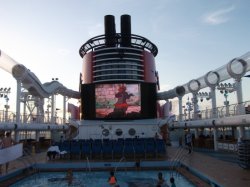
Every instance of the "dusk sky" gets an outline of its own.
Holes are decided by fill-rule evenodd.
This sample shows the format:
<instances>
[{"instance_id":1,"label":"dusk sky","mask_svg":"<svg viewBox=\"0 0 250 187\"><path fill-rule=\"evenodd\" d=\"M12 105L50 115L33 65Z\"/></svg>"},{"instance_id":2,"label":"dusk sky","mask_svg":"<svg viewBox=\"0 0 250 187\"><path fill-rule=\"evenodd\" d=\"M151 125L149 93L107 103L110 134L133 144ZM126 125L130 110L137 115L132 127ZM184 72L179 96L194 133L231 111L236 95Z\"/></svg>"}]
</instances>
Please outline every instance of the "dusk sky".
<instances>
[{"instance_id":1,"label":"dusk sky","mask_svg":"<svg viewBox=\"0 0 250 187\"><path fill-rule=\"evenodd\" d=\"M250 0L136 0L93 0L89 1L79 0L0 0L0 49L16 61L22 64L35 73L42 83L50 82L52 78L59 78L59 82L69 88L77 91L79 86L79 75L82 70L82 60L79 54L79 48L90 38L104 34L104 15L115 15L116 31L120 33L120 16L124 14L131 14L132 33L146 37L158 47L159 52L155 59L160 78L161 92L186 83L192 79L198 78L210 71L228 63L231 59L241 56L250 50L249 42L250 38ZM10 103L15 103L16 82L12 76L0 68L0 87L11 87ZM250 100L250 95L245 91L250 83L250 78L243 78L243 94L244 100ZM2 111L5 100L0 99L0 109Z\"/></svg>"}]
</instances>

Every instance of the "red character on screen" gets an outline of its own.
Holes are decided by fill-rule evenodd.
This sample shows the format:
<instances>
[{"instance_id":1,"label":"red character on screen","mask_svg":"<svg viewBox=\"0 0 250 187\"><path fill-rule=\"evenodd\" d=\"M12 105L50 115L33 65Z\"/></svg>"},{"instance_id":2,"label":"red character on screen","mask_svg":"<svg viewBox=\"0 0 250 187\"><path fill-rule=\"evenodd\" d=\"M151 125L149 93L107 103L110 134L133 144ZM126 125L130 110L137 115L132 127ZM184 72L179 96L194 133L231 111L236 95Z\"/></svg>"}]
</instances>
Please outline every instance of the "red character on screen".
<instances>
[{"instance_id":1,"label":"red character on screen","mask_svg":"<svg viewBox=\"0 0 250 187\"><path fill-rule=\"evenodd\" d=\"M125 115L126 113L126 111L128 107L128 105L126 101L128 99L132 96L135 96L132 94L128 94L126 91L126 86L122 85L118 87L118 93L115 94L115 97L118 98L117 102L115 104L114 112L119 113L122 115Z\"/></svg>"}]
</instances>

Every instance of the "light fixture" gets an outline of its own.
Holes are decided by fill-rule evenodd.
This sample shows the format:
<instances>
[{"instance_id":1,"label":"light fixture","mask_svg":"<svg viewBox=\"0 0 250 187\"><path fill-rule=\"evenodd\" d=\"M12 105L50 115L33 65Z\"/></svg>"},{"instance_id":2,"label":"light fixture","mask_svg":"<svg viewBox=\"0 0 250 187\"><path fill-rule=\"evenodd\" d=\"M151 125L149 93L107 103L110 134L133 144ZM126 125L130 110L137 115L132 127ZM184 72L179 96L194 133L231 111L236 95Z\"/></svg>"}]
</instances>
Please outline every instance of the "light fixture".
<instances>
[{"instance_id":1,"label":"light fixture","mask_svg":"<svg viewBox=\"0 0 250 187\"><path fill-rule=\"evenodd\" d=\"M249 79L250 75L246 75L243 77L248 77Z\"/></svg>"},{"instance_id":2,"label":"light fixture","mask_svg":"<svg viewBox=\"0 0 250 187\"><path fill-rule=\"evenodd\" d=\"M211 96L210 97L210 92L199 92L197 95L197 97L200 97L200 101L202 102L205 100L203 99L209 100Z\"/></svg>"},{"instance_id":3,"label":"light fixture","mask_svg":"<svg viewBox=\"0 0 250 187\"><path fill-rule=\"evenodd\" d=\"M8 94L10 94L10 92L11 88L9 87L10 88L4 87L6 88L2 87L0 89L0 97L3 98L8 99Z\"/></svg>"}]
</instances>

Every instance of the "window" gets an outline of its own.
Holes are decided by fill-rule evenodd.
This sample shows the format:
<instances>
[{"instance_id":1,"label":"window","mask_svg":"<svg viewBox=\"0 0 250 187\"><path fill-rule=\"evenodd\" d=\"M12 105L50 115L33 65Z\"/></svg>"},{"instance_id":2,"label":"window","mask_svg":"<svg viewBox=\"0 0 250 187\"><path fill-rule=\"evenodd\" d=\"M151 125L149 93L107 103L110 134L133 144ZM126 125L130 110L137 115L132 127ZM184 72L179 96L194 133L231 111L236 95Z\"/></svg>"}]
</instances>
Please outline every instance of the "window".
<instances>
[{"instance_id":1,"label":"window","mask_svg":"<svg viewBox=\"0 0 250 187\"><path fill-rule=\"evenodd\" d=\"M130 136L134 136L136 134L136 130L132 128L131 129L130 128L128 132Z\"/></svg>"},{"instance_id":2,"label":"window","mask_svg":"<svg viewBox=\"0 0 250 187\"><path fill-rule=\"evenodd\" d=\"M122 129L117 129L115 133L116 133L117 136L121 136L123 133Z\"/></svg>"},{"instance_id":3,"label":"window","mask_svg":"<svg viewBox=\"0 0 250 187\"><path fill-rule=\"evenodd\" d=\"M104 129L102 132L103 137L104 136L108 136L109 134L109 130L108 129Z\"/></svg>"}]
</instances>

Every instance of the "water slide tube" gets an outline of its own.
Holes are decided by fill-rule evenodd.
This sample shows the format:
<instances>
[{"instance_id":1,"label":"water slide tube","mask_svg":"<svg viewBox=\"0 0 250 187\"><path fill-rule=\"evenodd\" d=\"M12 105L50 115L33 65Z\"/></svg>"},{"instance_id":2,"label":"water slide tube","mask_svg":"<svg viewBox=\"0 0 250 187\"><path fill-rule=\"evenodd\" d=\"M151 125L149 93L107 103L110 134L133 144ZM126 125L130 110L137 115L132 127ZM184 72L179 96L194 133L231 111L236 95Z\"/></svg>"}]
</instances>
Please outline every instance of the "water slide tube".
<instances>
[{"instance_id":1,"label":"water slide tube","mask_svg":"<svg viewBox=\"0 0 250 187\"><path fill-rule=\"evenodd\" d=\"M232 59L231 61L217 69L212 71L210 71L203 76L200 77L196 79L191 80L187 83L181 86L179 86L174 89L163 92L159 92L158 95L158 99L160 100L165 99L165 100L174 98L175 97L183 96L185 94L198 92L200 89L208 87L215 87L218 83L226 80L232 78L238 80L243 76L244 76L246 72L250 71L250 52L247 52L247 53L237 58Z\"/></svg>"},{"instance_id":2,"label":"water slide tube","mask_svg":"<svg viewBox=\"0 0 250 187\"><path fill-rule=\"evenodd\" d=\"M60 94L64 96L69 96L67 97L79 99L80 97L80 93L67 88L57 81L54 81L42 84L35 74L28 69L23 65L17 62L10 57L2 51L0 49L0 68L11 74L17 81L21 81L24 88L28 90L32 95L43 98L48 98L50 95L55 94Z\"/></svg>"}]
</instances>

